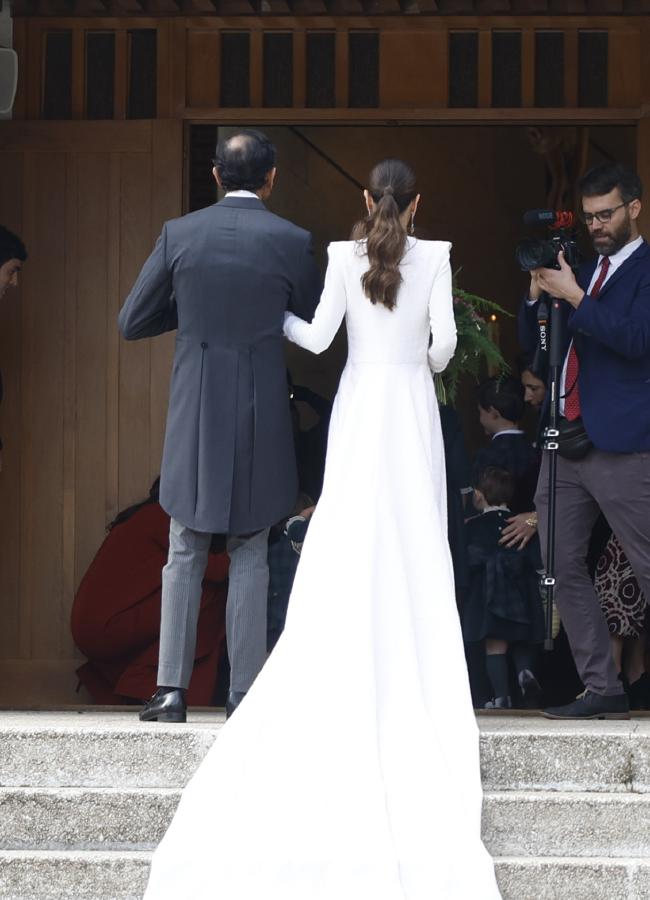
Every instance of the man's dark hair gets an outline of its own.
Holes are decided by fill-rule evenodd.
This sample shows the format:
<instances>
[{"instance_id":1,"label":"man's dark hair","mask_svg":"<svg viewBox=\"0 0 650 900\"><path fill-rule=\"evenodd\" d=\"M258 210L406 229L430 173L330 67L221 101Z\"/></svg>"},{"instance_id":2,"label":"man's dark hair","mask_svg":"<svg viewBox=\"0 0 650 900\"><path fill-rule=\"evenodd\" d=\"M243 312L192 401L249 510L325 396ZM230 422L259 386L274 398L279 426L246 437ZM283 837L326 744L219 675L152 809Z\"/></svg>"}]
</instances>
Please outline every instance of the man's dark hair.
<instances>
[{"instance_id":1,"label":"man's dark hair","mask_svg":"<svg viewBox=\"0 0 650 900\"><path fill-rule=\"evenodd\" d=\"M524 389L520 381L510 376L501 375L487 379L478 387L478 403L485 411L493 407L506 420L516 422L520 420L525 410Z\"/></svg>"},{"instance_id":2,"label":"man's dark hair","mask_svg":"<svg viewBox=\"0 0 650 900\"><path fill-rule=\"evenodd\" d=\"M510 503L514 494L515 488L515 483L513 475L507 470L496 466L488 466L481 471L479 477L476 487L483 495L487 503L491 506L497 506L506 505Z\"/></svg>"},{"instance_id":3,"label":"man's dark hair","mask_svg":"<svg viewBox=\"0 0 650 900\"><path fill-rule=\"evenodd\" d=\"M638 175L621 164L615 163L606 163L589 170L579 181L579 190L581 195L585 197L603 196L618 188L623 202L628 203L635 199L642 199L642 182Z\"/></svg>"},{"instance_id":4,"label":"man's dark hair","mask_svg":"<svg viewBox=\"0 0 650 900\"><path fill-rule=\"evenodd\" d=\"M13 258L24 262L27 258L27 252L24 244L20 238L3 226L0 225L0 267Z\"/></svg>"},{"instance_id":5,"label":"man's dark hair","mask_svg":"<svg viewBox=\"0 0 650 900\"><path fill-rule=\"evenodd\" d=\"M214 161L214 165L222 185L225 191L245 190L256 192L265 184L268 173L276 166L276 148L263 133L253 130L245 130L220 141L217 146Z\"/></svg>"}]
</instances>

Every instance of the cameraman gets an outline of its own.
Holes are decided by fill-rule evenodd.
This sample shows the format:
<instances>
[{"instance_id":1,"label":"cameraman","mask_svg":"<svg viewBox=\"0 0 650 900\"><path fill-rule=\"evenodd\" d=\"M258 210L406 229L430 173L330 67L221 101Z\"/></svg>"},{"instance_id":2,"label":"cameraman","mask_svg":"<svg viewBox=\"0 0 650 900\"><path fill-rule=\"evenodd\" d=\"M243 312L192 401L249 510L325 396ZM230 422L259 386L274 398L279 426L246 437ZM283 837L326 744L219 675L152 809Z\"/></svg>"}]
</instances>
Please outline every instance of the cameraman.
<instances>
[{"instance_id":1,"label":"cameraman","mask_svg":"<svg viewBox=\"0 0 650 900\"><path fill-rule=\"evenodd\" d=\"M552 718L629 718L629 705L611 653L608 628L587 569L586 559L590 534L601 509L629 559L645 595L650 597L650 248L638 232L637 220L641 210L642 184L637 175L616 164L606 164L590 170L579 183L582 200L582 216L599 259L580 267L577 277L559 252L559 270L539 269L532 271L530 297L521 313L531 342L536 331L536 305L542 291L568 302L562 305L567 327L565 360L560 381L560 447L563 431L584 429L581 459L557 457L556 570L557 582L556 601L585 690L574 702L544 711ZM536 497L542 548L546 548L548 497L548 454L545 450Z\"/></svg>"}]
</instances>

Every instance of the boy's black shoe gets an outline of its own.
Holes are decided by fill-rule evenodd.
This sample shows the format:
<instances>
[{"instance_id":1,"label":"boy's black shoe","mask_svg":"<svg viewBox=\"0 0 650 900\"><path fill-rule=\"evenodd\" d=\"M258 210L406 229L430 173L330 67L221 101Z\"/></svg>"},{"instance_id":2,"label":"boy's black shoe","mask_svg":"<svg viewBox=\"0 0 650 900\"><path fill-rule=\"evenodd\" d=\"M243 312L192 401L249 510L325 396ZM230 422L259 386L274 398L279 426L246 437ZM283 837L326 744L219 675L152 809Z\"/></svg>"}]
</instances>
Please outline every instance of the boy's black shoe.
<instances>
[{"instance_id":1,"label":"boy's black shoe","mask_svg":"<svg viewBox=\"0 0 650 900\"><path fill-rule=\"evenodd\" d=\"M527 709L539 709L542 693L541 687L534 673L529 669L524 669L518 673L518 682L522 698L522 708Z\"/></svg>"},{"instance_id":2,"label":"boy's black shoe","mask_svg":"<svg viewBox=\"0 0 650 900\"><path fill-rule=\"evenodd\" d=\"M630 709L628 697L624 694L605 696L586 690L572 702L563 706L549 708L541 712L544 716L554 719L630 719Z\"/></svg>"},{"instance_id":3,"label":"boy's black shoe","mask_svg":"<svg viewBox=\"0 0 650 900\"><path fill-rule=\"evenodd\" d=\"M140 721L152 721L182 723L186 722L186 711L185 690L174 688L158 688L154 695L145 705L139 715Z\"/></svg>"}]
</instances>

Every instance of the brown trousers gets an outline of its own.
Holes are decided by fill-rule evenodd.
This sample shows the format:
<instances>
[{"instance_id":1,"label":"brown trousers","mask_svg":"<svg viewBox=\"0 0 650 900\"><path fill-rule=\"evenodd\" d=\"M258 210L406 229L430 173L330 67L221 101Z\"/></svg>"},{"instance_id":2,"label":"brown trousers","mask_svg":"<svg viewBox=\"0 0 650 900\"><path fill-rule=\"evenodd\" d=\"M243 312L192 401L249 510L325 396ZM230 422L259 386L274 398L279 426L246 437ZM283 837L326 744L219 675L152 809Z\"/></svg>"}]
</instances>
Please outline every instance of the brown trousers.
<instances>
[{"instance_id":1,"label":"brown trousers","mask_svg":"<svg viewBox=\"0 0 650 900\"><path fill-rule=\"evenodd\" d=\"M588 573L586 560L590 536L600 508L628 557L642 590L650 599L650 452L622 454L608 453L593 449L582 461L571 461L558 457L556 507L556 603L568 637L578 672L586 688L600 695L612 695L624 693L611 653L609 632L601 606ZM535 500L539 521L539 532L544 558L546 553L548 501L548 452L545 451Z\"/></svg>"}]
</instances>

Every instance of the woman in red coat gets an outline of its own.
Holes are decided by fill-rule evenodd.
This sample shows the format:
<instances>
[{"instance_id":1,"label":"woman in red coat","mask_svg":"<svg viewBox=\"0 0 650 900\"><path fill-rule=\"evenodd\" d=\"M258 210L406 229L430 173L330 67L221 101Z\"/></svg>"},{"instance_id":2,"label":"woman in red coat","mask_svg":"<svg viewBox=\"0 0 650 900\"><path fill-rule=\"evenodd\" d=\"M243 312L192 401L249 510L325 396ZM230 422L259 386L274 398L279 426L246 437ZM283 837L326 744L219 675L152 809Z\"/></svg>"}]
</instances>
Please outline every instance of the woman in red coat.
<instances>
[{"instance_id":1,"label":"woman in red coat","mask_svg":"<svg viewBox=\"0 0 650 900\"><path fill-rule=\"evenodd\" d=\"M159 642L162 573L168 554L169 518L158 503L158 480L152 487L149 499L120 513L109 528L108 534L81 582L74 601L71 617L72 634L76 644L88 660L77 672L81 683L87 688L96 703L115 704L142 700L155 692ZM197 634L194 670L187 694L188 704L209 705L213 702L218 666L225 639L225 611L228 558L225 552L210 552L204 580Z\"/></svg>"}]
</instances>

